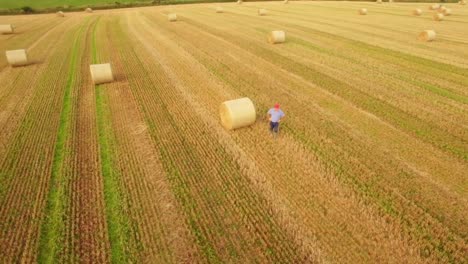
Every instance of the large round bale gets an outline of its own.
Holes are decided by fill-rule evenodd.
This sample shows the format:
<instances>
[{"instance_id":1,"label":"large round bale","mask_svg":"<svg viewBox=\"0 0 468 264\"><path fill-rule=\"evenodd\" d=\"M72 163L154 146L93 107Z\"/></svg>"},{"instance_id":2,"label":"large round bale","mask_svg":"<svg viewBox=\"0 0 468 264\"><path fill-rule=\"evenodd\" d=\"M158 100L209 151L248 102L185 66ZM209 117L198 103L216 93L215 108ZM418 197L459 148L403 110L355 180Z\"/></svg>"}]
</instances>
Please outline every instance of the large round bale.
<instances>
[{"instance_id":1,"label":"large round bale","mask_svg":"<svg viewBox=\"0 0 468 264\"><path fill-rule=\"evenodd\" d=\"M14 32L14 27L10 24L2 24L4 25L0 25L0 34L13 34Z\"/></svg>"},{"instance_id":2,"label":"large round bale","mask_svg":"<svg viewBox=\"0 0 468 264\"><path fill-rule=\"evenodd\" d=\"M416 9L413 11L413 15L418 16L420 16L422 14L422 10L420 9Z\"/></svg>"},{"instance_id":3,"label":"large round bale","mask_svg":"<svg viewBox=\"0 0 468 264\"><path fill-rule=\"evenodd\" d=\"M259 16L263 16L267 15L267 10L265 9L258 9L258 14Z\"/></svg>"},{"instance_id":4,"label":"large round bale","mask_svg":"<svg viewBox=\"0 0 468 264\"><path fill-rule=\"evenodd\" d=\"M458 4L462 5L466 5L466 1L464 0L458 2L460 3Z\"/></svg>"},{"instance_id":5,"label":"large round bale","mask_svg":"<svg viewBox=\"0 0 468 264\"><path fill-rule=\"evenodd\" d=\"M436 13L433 15L433 19L436 21L440 21L444 20L444 15L440 13Z\"/></svg>"},{"instance_id":6,"label":"large round bale","mask_svg":"<svg viewBox=\"0 0 468 264\"><path fill-rule=\"evenodd\" d=\"M85 9L85 12L88 13L93 13L93 10L92 9L88 7L88 8Z\"/></svg>"},{"instance_id":7,"label":"large round bale","mask_svg":"<svg viewBox=\"0 0 468 264\"><path fill-rule=\"evenodd\" d=\"M112 70L110 63L105 63L107 64L96 64L90 65L91 78L92 78L94 84L100 84L104 83L113 82L114 78Z\"/></svg>"},{"instance_id":8,"label":"large round bale","mask_svg":"<svg viewBox=\"0 0 468 264\"><path fill-rule=\"evenodd\" d=\"M284 0L283 2L284 4L288 4L290 2L288 0Z\"/></svg>"},{"instance_id":9,"label":"large round bale","mask_svg":"<svg viewBox=\"0 0 468 264\"><path fill-rule=\"evenodd\" d=\"M59 11L56 13L58 17L64 17L65 16L64 12L60 11Z\"/></svg>"},{"instance_id":10,"label":"large round bale","mask_svg":"<svg viewBox=\"0 0 468 264\"><path fill-rule=\"evenodd\" d=\"M218 6L217 8L216 6L216 13L223 13L223 8Z\"/></svg>"},{"instance_id":11,"label":"large round bale","mask_svg":"<svg viewBox=\"0 0 468 264\"><path fill-rule=\"evenodd\" d=\"M439 12L443 13L447 8L444 6L440 6L438 10Z\"/></svg>"},{"instance_id":12,"label":"large round bale","mask_svg":"<svg viewBox=\"0 0 468 264\"><path fill-rule=\"evenodd\" d=\"M429 10L437 10L442 6L439 4L434 4L430 6L429 5Z\"/></svg>"},{"instance_id":13,"label":"large round bale","mask_svg":"<svg viewBox=\"0 0 468 264\"><path fill-rule=\"evenodd\" d=\"M436 36L436 32L433 30L425 30L419 34L418 39L422 41L431 41L435 40Z\"/></svg>"},{"instance_id":14,"label":"large round bale","mask_svg":"<svg viewBox=\"0 0 468 264\"><path fill-rule=\"evenodd\" d=\"M168 15L168 19L170 22L174 22L177 21L177 15L174 13L172 13Z\"/></svg>"},{"instance_id":15,"label":"large round bale","mask_svg":"<svg viewBox=\"0 0 468 264\"><path fill-rule=\"evenodd\" d=\"M448 8L447 8L441 13L445 16L450 16L452 13L452 9Z\"/></svg>"},{"instance_id":16,"label":"large round bale","mask_svg":"<svg viewBox=\"0 0 468 264\"><path fill-rule=\"evenodd\" d=\"M269 35L268 36L268 40L271 44L284 43L286 38L285 32L284 31L280 31L276 30L275 31L271 31Z\"/></svg>"},{"instance_id":17,"label":"large round bale","mask_svg":"<svg viewBox=\"0 0 468 264\"><path fill-rule=\"evenodd\" d=\"M243 3L243 1L242 0L238 0L237 3L238 5L239 3L239 5Z\"/></svg>"},{"instance_id":18,"label":"large round bale","mask_svg":"<svg viewBox=\"0 0 468 264\"><path fill-rule=\"evenodd\" d=\"M376 3L381 4L382 4L382 0L377 0Z\"/></svg>"},{"instance_id":19,"label":"large round bale","mask_svg":"<svg viewBox=\"0 0 468 264\"><path fill-rule=\"evenodd\" d=\"M14 50L6 51L6 57L9 64L14 67L19 66L24 66L28 64L28 58L26 50L22 49L18 49L20 50Z\"/></svg>"},{"instance_id":20,"label":"large round bale","mask_svg":"<svg viewBox=\"0 0 468 264\"><path fill-rule=\"evenodd\" d=\"M362 8L359 10L359 14L362 15L366 15L367 13L367 9L366 8Z\"/></svg>"},{"instance_id":21,"label":"large round bale","mask_svg":"<svg viewBox=\"0 0 468 264\"><path fill-rule=\"evenodd\" d=\"M390 3L391 3L395 2L392 0L387 1Z\"/></svg>"},{"instance_id":22,"label":"large round bale","mask_svg":"<svg viewBox=\"0 0 468 264\"><path fill-rule=\"evenodd\" d=\"M255 107L253 103L248 97L223 102L220 107L220 112L221 122L224 127L229 130L235 129L251 125L255 123L256 119L256 112Z\"/></svg>"}]
</instances>

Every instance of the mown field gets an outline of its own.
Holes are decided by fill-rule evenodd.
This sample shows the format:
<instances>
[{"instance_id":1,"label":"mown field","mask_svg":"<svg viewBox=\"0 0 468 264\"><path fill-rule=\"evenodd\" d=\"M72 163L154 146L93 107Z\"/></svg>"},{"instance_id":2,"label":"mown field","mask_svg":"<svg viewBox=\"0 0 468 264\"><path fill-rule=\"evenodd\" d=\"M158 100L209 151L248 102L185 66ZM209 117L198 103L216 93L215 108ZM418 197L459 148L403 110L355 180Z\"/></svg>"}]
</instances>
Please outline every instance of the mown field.
<instances>
[{"instance_id":1,"label":"mown field","mask_svg":"<svg viewBox=\"0 0 468 264\"><path fill-rule=\"evenodd\" d=\"M0 16L0 23L16 24L16 35L0 35L0 51L27 47L33 65L14 68L8 66L4 55L0 56L0 263L34 262L49 263L91 262L184 263L466 263L468 246L468 37L468 6L448 4L454 13L441 22L434 21L426 4L339 2L243 3L207 4L99 11L91 14L68 12L63 19L54 15ZM218 109L223 101L247 96L256 104L258 119L254 126L227 132L220 124ZM111 62L116 82L95 86L90 81L89 64ZM275 140L269 133L265 113L276 102L280 102L287 116L282 123L280 136ZM278 29L287 31L287 43L274 45L266 43L267 32ZM420 42L416 36L425 28L437 31L436 42ZM173 23L167 21L167 13L176 12L180 20ZM425 11L421 17L412 16L412 10L419 7ZM266 8L269 14L261 17L257 15L257 8ZM368 15L361 16L356 13L360 7L368 8ZM224 13L214 13L217 5L224 7Z\"/></svg>"}]
</instances>

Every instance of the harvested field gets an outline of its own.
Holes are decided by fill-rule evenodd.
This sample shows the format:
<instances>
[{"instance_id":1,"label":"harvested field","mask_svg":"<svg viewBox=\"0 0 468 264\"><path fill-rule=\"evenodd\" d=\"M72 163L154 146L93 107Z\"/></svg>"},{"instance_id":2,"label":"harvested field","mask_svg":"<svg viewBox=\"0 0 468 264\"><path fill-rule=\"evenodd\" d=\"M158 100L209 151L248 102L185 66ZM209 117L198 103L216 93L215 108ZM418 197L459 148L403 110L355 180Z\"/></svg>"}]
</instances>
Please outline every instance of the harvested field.
<instances>
[{"instance_id":1,"label":"harvested field","mask_svg":"<svg viewBox=\"0 0 468 264\"><path fill-rule=\"evenodd\" d=\"M22 262L175 263L466 263L468 243L468 38L468 7L457 4L444 4L452 14L437 22L426 4L358 2L290 2L286 5L282 2L254 2L168 6L72 13L22 16L0 16L0 24L15 24L15 34L0 35L0 51L26 49L30 65L11 68L4 56L0 57L0 263ZM248 96L254 104L257 117L255 124L228 131L220 121L220 106L223 102ZM286 115L277 138L270 135L266 112L278 101ZM90 65L110 63L114 82L94 85L90 71ZM267 35L276 30L286 31L287 40L278 45L270 45ZM432 41L421 41L420 33L430 29L438 34ZM177 14L177 23L169 22L168 14ZM261 9L269 10L267 16L258 16ZM418 16L412 15L415 9L426 10ZM369 11L364 17L356 12L361 9Z\"/></svg>"}]
</instances>

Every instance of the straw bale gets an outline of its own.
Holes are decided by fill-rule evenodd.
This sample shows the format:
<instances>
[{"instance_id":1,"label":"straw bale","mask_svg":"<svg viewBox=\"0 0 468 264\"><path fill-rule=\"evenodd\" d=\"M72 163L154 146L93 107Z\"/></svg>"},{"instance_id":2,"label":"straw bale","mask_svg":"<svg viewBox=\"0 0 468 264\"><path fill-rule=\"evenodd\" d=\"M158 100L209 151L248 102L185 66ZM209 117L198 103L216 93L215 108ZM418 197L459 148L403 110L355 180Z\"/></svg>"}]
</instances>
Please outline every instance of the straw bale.
<instances>
[{"instance_id":1,"label":"straw bale","mask_svg":"<svg viewBox=\"0 0 468 264\"><path fill-rule=\"evenodd\" d=\"M114 78L112 70L110 63L107 63L103 64L96 64L90 65L91 78L92 78L94 84L100 84L104 83L113 82Z\"/></svg>"},{"instance_id":2,"label":"straw bale","mask_svg":"<svg viewBox=\"0 0 468 264\"><path fill-rule=\"evenodd\" d=\"M268 36L268 40L271 44L284 43L286 38L285 32L284 31L274 30L276 31L271 31L269 35Z\"/></svg>"},{"instance_id":3,"label":"straw bale","mask_svg":"<svg viewBox=\"0 0 468 264\"><path fill-rule=\"evenodd\" d=\"M0 26L0 34L13 34L14 32L14 26L10 24L3 24L1 25Z\"/></svg>"},{"instance_id":4,"label":"straw bale","mask_svg":"<svg viewBox=\"0 0 468 264\"><path fill-rule=\"evenodd\" d=\"M6 56L8 63L14 67L19 66L23 66L28 65L28 58L27 53L25 49L21 49L17 50L12 50L6 51Z\"/></svg>"},{"instance_id":5,"label":"straw bale","mask_svg":"<svg viewBox=\"0 0 468 264\"><path fill-rule=\"evenodd\" d=\"M422 41L426 41L426 42L435 40L436 36L436 32L433 30L425 30L419 34L418 39Z\"/></svg>"},{"instance_id":6,"label":"straw bale","mask_svg":"<svg viewBox=\"0 0 468 264\"><path fill-rule=\"evenodd\" d=\"M221 122L224 127L229 130L235 129L251 125L255 123L256 119L256 112L255 107L253 103L248 97L223 102L220 107L220 112Z\"/></svg>"}]
</instances>

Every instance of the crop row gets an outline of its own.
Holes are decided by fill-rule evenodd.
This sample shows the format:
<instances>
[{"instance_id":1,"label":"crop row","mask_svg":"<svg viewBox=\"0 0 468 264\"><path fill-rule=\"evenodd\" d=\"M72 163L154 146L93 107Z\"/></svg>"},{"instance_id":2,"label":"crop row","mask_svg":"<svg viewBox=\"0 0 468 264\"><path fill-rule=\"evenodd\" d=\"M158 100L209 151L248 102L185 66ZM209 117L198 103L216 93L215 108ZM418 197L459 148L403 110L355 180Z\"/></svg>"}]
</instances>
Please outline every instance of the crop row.
<instances>
[{"instance_id":1,"label":"crop row","mask_svg":"<svg viewBox=\"0 0 468 264\"><path fill-rule=\"evenodd\" d=\"M117 38L122 40L114 46L121 48L125 55L127 70L141 73L142 78L132 78L133 74L129 74L128 80L132 87L132 93L140 106L149 132L158 151L165 171L183 213L199 248L207 259L225 261L231 259L241 260L254 259L274 260L302 258L293 244L289 244L283 232L271 217L264 200L255 194L244 175L239 170L238 166L210 133L210 129L198 121L199 116L185 103L187 99L180 89L177 79L172 76L168 67L147 57L146 52L131 47L139 43L129 43L119 29L116 29Z\"/></svg>"},{"instance_id":2,"label":"crop row","mask_svg":"<svg viewBox=\"0 0 468 264\"><path fill-rule=\"evenodd\" d=\"M2 188L0 195L0 205L1 233L0 240L3 248L2 253L5 262L10 262L16 259L22 259L26 261L34 261L37 255L37 249L39 241L40 223L44 218L43 211L45 204L53 160L55 143L60 120L60 115L66 81L62 76L67 76L70 70L70 61L72 56L66 43L72 42L78 26L74 25L55 33L62 38L58 43L58 48L53 49L50 45L46 49L46 54L50 53L50 57L45 64L45 68L36 79L37 83L34 87L29 104L17 130L11 138L4 156L1 161L2 174L0 180Z\"/></svg>"}]
</instances>

